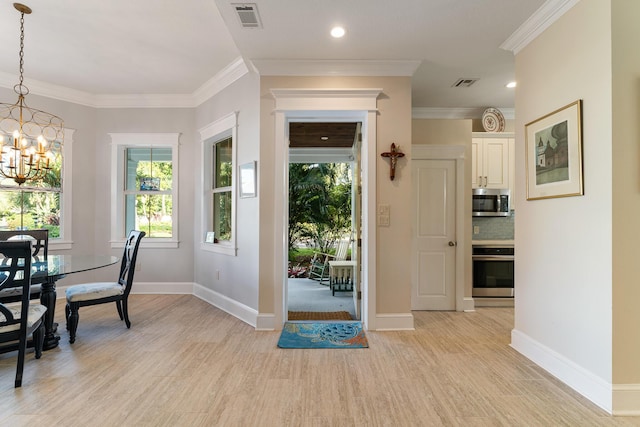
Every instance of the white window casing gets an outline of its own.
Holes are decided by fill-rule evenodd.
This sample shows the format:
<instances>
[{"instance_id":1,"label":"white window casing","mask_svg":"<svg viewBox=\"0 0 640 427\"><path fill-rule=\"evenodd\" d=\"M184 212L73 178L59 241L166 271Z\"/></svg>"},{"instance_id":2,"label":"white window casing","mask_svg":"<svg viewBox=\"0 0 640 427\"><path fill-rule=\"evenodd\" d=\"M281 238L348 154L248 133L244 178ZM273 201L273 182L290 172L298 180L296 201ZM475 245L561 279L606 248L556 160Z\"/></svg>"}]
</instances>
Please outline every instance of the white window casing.
<instances>
[{"instance_id":1,"label":"white window casing","mask_svg":"<svg viewBox=\"0 0 640 427\"><path fill-rule=\"evenodd\" d=\"M179 133L110 133L111 141L111 174L112 178L111 189L111 238L110 242L112 248L122 248L126 239L125 218L125 150L129 148L171 148L172 154L172 184L171 188L172 206L172 236L168 238L148 238L141 241L141 246L149 248L177 248L179 243L178 229L179 219L178 187L179 167Z\"/></svg>"},{"instance_id":2,"label":"white window casing","mask_svg":"<svg viewBox=\"0 0 640 427\"><path fill-rule=\"evenodd\" d=\"M209 124L199 130L201 143L201 157L203 161L201 178L202 188L202 204L200 238L200 248L205 251L233 256L237 254L236 204L237 194L237 150L238 142L237 138L238 112L232 112ZM231 198L232 202L231 225L231 239L214 243L206 243L206 237L207 231L211 231L212 205L212 179L215 166L212 160L211 151L216 142L228 137L232 138L232 162L233 178L231 182Z\"/></svg>"}]
</instances>

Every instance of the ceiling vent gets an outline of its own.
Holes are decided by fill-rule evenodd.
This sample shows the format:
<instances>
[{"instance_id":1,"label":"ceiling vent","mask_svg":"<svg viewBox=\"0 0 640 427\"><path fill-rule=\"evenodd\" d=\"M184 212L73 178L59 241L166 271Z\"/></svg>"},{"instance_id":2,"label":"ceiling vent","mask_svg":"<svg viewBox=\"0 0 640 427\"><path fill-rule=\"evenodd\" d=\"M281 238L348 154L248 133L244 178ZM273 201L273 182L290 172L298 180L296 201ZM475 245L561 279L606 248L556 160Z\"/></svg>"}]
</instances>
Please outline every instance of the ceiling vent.
<instances>
[{"instance_id":1,"label":"ceiling vent","mask_svg":"<svg viewBox=\"0 0 640 427\"><path fill-rule=\"evenodd\" d=\"M259 15L257 9L257 5L254 3L233 3L232 5L235 9L238 17L243 28L262 28L262 26Z\"/></svg>"},{"instance_id":2,"label":"ceiling vent","mask_svg":"<svg viewBox=\"0 0 640 427\"><path fill-rule=\"evenodd\" d=\"M472 86L475 82L479 80L478 78L460 78L451 86L454 87L468 87Z\"/></svg>"}]
</instances>

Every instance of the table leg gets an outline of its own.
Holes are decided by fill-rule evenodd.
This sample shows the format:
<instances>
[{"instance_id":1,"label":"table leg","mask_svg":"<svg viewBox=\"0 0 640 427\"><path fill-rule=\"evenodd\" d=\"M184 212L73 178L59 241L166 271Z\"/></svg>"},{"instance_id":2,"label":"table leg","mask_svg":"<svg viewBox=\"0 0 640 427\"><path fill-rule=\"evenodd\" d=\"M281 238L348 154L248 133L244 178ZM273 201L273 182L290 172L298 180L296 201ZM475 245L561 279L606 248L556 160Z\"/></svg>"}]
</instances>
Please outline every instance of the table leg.
<instances>
[{"instance_id":1,"label":"table leg","mask_svg":"<svg viewBox=\"0 0 640 427\"><path fill-rule=\"evenodd\" d=\"M41 285L41 299L40 297L41 304L47 307L44 320L45 328L45 335L43 349L46 350L52 349L57 347L61 337L55 334L57 328L54 322L56 298L55 281L47 281Z\"/></svg>"}]
</instances>

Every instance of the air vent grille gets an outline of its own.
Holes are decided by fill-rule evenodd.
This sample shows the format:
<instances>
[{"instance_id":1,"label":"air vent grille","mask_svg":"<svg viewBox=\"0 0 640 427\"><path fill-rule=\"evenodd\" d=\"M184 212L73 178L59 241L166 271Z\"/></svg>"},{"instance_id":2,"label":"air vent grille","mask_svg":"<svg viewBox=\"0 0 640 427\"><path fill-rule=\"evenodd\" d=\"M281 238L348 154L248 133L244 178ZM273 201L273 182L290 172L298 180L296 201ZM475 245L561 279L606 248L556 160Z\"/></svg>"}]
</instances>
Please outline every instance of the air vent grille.
<instances>
[{"instance_id":1,"label":"air vent grille","mask_svg":"<svg viewBox=\"0 0 640 427\"><path fill-rule=\"evenodd\" d=\"M262 28L262 26L258 12L256 3L233 3L232 5L235 9L238 17L243 28Z\"/></svg>"},{"instance_id":2,"label":"air vent grille","mask_svg":"<svg viewBox=\"0 0 640 427\"><path fill-rule=\"evenodd\" d=\"M475 82L479 80L478 78L460 78L451 86L454 87L468 87L472 86Z\"/></svg>"}]
</instances>

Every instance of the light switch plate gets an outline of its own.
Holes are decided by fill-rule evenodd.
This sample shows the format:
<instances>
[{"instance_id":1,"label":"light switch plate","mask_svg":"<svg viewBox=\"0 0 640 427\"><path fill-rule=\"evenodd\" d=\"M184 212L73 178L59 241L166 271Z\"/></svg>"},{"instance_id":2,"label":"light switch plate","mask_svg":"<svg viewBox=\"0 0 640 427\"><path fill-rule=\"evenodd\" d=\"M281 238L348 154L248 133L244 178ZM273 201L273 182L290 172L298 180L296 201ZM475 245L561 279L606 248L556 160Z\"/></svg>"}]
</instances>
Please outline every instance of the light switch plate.
<instances>
[{"instance_id":1,"label":"light switch plate","mask_svg":"<svg viewBox=\"0 0 640 427\"><path fill-rule=\"evenodd\" d=\"M387 217L390 213L390 205L388 204L380 204L378 207L378 214L381 215L387 215Z\"/></svg>"}]
</instances>

